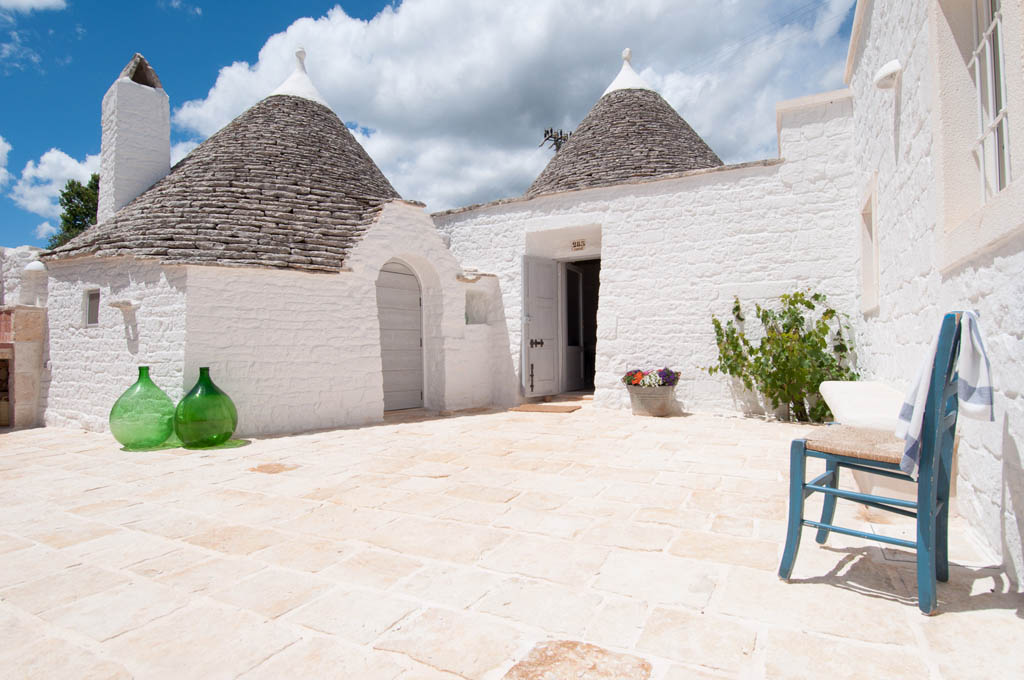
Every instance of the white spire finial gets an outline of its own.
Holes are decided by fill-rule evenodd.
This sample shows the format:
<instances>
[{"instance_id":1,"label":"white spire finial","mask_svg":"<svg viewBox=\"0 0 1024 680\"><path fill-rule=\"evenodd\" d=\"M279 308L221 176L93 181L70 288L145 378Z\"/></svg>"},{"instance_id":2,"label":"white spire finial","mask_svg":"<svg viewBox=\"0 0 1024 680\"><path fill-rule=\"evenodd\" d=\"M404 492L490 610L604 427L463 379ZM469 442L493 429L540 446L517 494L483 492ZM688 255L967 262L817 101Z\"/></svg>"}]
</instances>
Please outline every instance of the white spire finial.
<instances>
[{"instance_id":1,"label":"white spire finial","mask_svg":"<svg viewBox=\"0 0 1024 680\"><path fill-rule=\"evenodd\" d=\"M640 89L653 90L632 68L631 64L632 50L627 47L622 52L623 63L620 71L615 79L604 92L605 95L613 91L623 89Z\"/></svg>"},{"instance_id":2,"label":"white spire finial","mask_svg":"<svg viewBox=\"0 0 1024 680\"><path fill-rule=\"evenodd\" d=\"M294 71L271 95L289 95L302 97L327 106L326 102L311 81L306 71L305 65L306 51L300 46L295 53L296 63Z\"/></svg>"}]
</instances>

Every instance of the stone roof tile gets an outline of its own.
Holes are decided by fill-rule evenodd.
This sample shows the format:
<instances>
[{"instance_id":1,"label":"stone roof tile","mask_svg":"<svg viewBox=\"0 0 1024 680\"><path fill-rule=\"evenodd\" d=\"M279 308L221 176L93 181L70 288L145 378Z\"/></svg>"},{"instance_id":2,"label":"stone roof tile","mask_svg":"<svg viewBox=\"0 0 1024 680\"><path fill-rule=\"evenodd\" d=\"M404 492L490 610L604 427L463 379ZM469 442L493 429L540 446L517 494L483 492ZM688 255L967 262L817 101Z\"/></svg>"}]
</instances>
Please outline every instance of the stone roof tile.
<instances>
[{"instance_id":1,"label":"stone roof tile","mask_svg":"<svg viewBox=\"0 0 1024 680\"><path fill-rule=\"evenodd\" d=\"M68 243L43 255L47 259L61 259L87 255L149 257L168 263L255 266L331 272L342 270L347 254L376 219L384 204L400 196L343 123L329 108L310 99L289 95L272 95L259 102L201 144L173 168L170 173L103 223L96 225Z\"/></svg>"},{"instance_id":2,"label":"stone roof tile","mask_svg":"<svg viewBox=\"0 0 1024 680\"><path fill-rule=\"evenodd\" d=\"M696 169L721 166L723 162L695 131L658 93L647 89L615 89L603 95L526 192L526 197L577 189L606 186L674 174Z\"/></svg>"}]
</instances>

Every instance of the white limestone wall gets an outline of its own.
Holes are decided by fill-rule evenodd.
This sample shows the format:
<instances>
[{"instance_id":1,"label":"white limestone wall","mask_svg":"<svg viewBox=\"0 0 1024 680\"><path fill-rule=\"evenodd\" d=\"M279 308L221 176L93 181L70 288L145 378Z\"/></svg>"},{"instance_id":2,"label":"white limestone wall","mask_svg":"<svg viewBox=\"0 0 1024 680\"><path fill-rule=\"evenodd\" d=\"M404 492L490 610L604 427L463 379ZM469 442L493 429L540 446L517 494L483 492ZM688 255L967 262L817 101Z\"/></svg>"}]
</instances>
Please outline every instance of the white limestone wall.
<instances>
[{"instance_id":1,"label":"white limestone wall","mask_svg":"<svg viewBox=\"0 0 1024 680\"><path fill-rule=\"evenodd\" d=\"M181 389L187 392L196 382L199 367L209 366L213 381L233 398L239 414L238 436L286 433L379 421L382 406L378 344L373 287L368 288L349 274L319 274L251 268L188 266L186 342Z\"/></svg>"},{"instance_id":2,"label":"white limestone wall","mask_svg":"<svg viewBox=\"0 0 1024 680\"><path fill-rule=\"evenodd\" d=\"M492 311L484 324L468 324L466 301L469 289L483 300L485 309L497 309L495 281L488 276L475 284L459 280L461 267L420 205L394 201L385 206L379 219L346 260L346 267L372 292L381 267L390 260L396 259L407 265L417 275L423 296L424 332L424 404L427 409L450 410L489 405L494 402L493 387L495 372L502 370L504 365L493 360L491 348L494 342L503 342L505 330L501 315ZM375 307L372 316L373 329L379 328ZM380 370L379 351L376 366Z\"/></svg>"},{"instance_id":3,"label":"white limestone wall","mask_svg":"<svg viewBox=\"0 0 1024 680\"><path fill-rule=\"evenodd\" d=\"M23 290L23 282L30 288L36 288L35 274L31 273L26 274L24 268L31 262L37 259L41 249L33 246L20 246L16 248L8 248L0 247L0 306L10 306L18 304L34 304L35 294L31 295L32 301L23 298L22 292L29 293L34 291Z\"/></svg>"},{"instance_id":4,"label":"white limestone wall","mask_svg":"<svg viewBox=\"0 0 1024 680\"><path fill-rule=\"evenodd\" d=\"M213 380L233 398L239 413L239 436L285 433L377 422L383 417L383 401L379 327L375 283L382 265L395 258L412 268L421 284L424 305L425 407L438 410L487 405L491 400L490 358L486 350L491 340L486 334L466 332L463 283L457 281L458 266L421 207L398 202L389 204L346 261L346 270L336 275L246 268L188 266L187 344L184 358L183 389L187 391L196 380L200 366L210 366Z\"/></svg>"},{"instance_id":5,"label":"white limestone wall","mask_svg":"<svg viewBox=\"0 0 1024 680\"><path fill-rule=\"evenodd\" d=\"M944 251L950 247L949 226L941 224L935 206L943 203L937 178L936 100L950 93L935 89L936 65L928 11L937 9L924 0L877 0L867 5L850 85L855 97L854 156L858 185L866 188L873 173L878 173L877 213L880 263L878 313L857 316L860 364L865 377L883 380L903 389L908 385L945 311L971 308L979 313L992 365L996 394L996 423L961 418L957 510L966 517L1019 585L1024 571L1024 475L1021 461L1024 444L1024 309L1024 207L1020 174L999 202L1016 201L1018 209L1005 211L1001 230L1010 236L973 254L971 242L957 245L967 258L960 266L943 268ZM895 58L905 66L897 90L878 90L871 81L876 68ZM1008 15L1004 43L1020 57L1020 4L1003 3ZM977 184L951 186L947 191L974 192Z\"/></svg>"},{"instance_id":6,"label":"white limestone wall","mask_svg":"<svg viewBox=\"0 0 1024 680\"><path fill-rule=\"evenodd\" d=\"M599 233L600 252L580 254L601 259L595 404L626 408L629 399L618 378L629 368L671 366L683 372L676 396L685 411L732 411L752 409L746 394L734 391L731 380L704 372L717 356L710 316L728 317L735 294L753 311L753 304L769 302L782 293L809 286L826 294L842 310L854 309L856 235L850 228L853 200L850 174L851 106L848 95L839 92L824 100L795 105L782 115L780 137L784 161L695 173L678 179L566 193L433 216L440 230L450 236L452 251L461 262L498 275L509 342L495 352L495 360L511 363L512 373L497 390L517 395L522 323L522 258L530 241L530 255L568 259L570 240L585 236L590 244ZM531 235L559 230L553 241Z\"/></svg>"},{"instance_id":7,"label":"white limestone wall","mask_svg":"<svg viewBox=\"0 0 1024 680\"><path fill-rule=\"evenodd\" d=\"M170 166L170 122L168 97L164 90L136 83L126 76L114 81L102 100L102 127L100 185L98 201L97 222L101 223L168 173Z\"/></svg>"},{"instance_id":8,"label":"white limestone wall","mask_svg":"<svg viewBox=\"0 0 1024 680\"><path fill-rule=\"evenodd\" d=\"M114 402L137 378L139 365L149 365L151 378L175 401L181 397L185 336L186 269L125 258L104 259L83 258L62 262L48 262L49 283L48 304L48 342L43 353L49 364L48 376L44 370L43 399L45 406L44 423L53 426L75 426L97 431L105 430L110 409ZM85 325L85 294L90 289L100 290L99 324L92 326ZM120 309L109 306L109 302L128 302L135 305L134 309Z\"/></svg>"}]
</instances>

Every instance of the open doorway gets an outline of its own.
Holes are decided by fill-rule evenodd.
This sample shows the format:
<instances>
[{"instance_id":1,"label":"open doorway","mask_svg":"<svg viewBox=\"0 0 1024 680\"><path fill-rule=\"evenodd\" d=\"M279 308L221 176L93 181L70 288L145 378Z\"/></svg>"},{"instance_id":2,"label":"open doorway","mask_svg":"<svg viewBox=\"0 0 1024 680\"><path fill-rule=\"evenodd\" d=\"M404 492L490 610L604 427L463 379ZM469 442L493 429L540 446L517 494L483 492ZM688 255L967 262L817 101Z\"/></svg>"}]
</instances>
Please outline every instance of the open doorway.
<instances>
[{"instance_id":1,"label":"open doorway","mask_svg":"<svg viewBox=\"0 0 1024 680\"><path fill-rule=\"evenodd\" d=\"M592 391L594 386L597 334L597 312L599 295L600 259L589 259L565 263L565 331L563 336L565 340L563 364L565 371L565 391Z\"/></svg>"}]
</instances>

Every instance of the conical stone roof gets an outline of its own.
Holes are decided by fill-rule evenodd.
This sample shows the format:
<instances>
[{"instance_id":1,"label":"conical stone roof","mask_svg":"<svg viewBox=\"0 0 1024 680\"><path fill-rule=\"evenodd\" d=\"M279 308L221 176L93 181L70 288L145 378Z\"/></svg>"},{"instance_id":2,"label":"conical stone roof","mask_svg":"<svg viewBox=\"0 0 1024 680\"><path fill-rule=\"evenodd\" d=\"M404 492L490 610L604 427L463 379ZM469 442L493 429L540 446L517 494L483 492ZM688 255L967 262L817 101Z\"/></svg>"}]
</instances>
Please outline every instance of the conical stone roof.
<instances>
[{"instance_id":1,"label":"conical stone roof","mask_svg":"<svg viewBox=\"0 0 1024 680\"><path fill-rule=\"evenodd\" d=\"M260 101L196 148L166 176L103 223L47 254L49 260L86 255L154 258L167 263L252 266L335 272L342 268L347 254L375 219L385 203L401 197L343 123L328 107L302 95L275 94Z\"/></svg>"},{"instance_id":2,"label":"conical stone roof","mask_svg":"<svg viewBox=\"0 0 1024 680\"><path fill-rule=\"evenodd\" d=\"M715 167L723 164L719 157L675 110L656 92L649 88L629 66L629 53L625 50L623 70L526 192L526 197L571 190L614 185L640 179L655 178L701 168Z\"/></svg>"}]
</instances>

